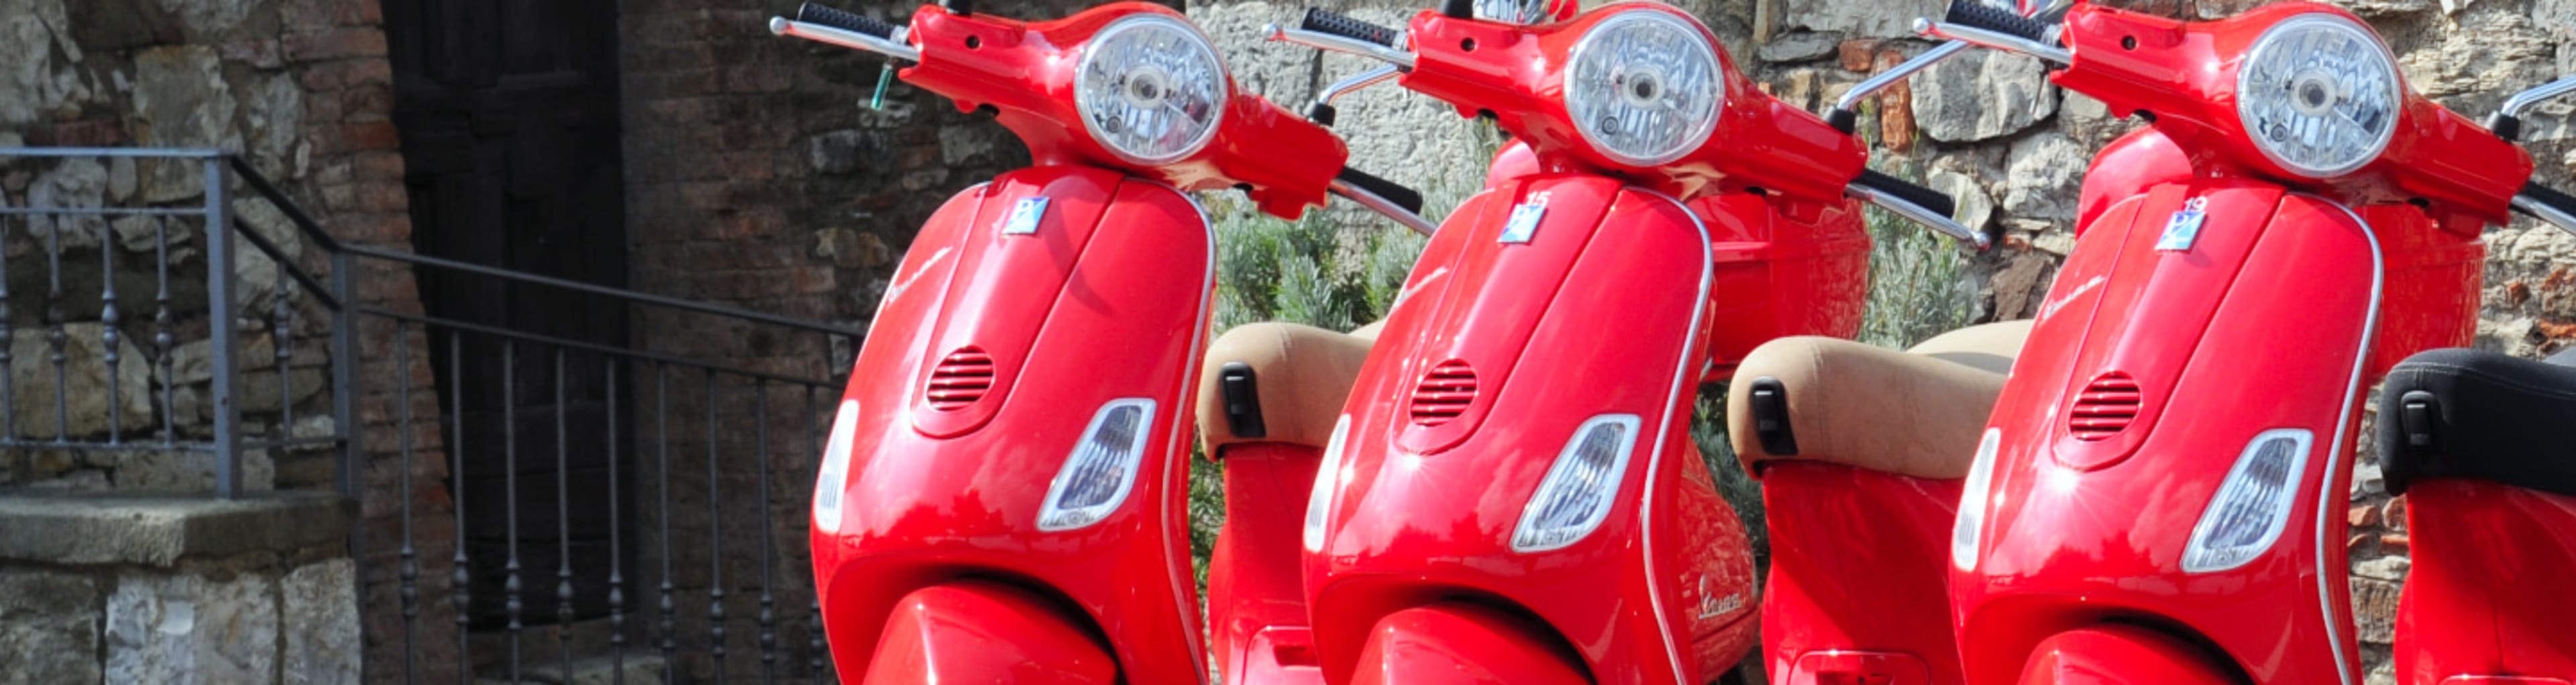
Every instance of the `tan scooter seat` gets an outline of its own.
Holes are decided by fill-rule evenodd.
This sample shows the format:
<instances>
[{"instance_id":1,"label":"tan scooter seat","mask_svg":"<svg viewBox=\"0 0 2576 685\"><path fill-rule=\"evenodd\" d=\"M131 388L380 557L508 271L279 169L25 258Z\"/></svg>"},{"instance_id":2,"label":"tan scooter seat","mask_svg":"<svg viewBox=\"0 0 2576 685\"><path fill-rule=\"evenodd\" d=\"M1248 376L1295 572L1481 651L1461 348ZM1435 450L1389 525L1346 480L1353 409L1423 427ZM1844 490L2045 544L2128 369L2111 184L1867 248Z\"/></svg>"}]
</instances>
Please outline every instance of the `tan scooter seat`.
<instances>
[{"instance_id":1,"label":"tan scooter seat","mask_svg":"<svg viewBox=\"0 0 2576 685\"><path fill-rule=\"evenodd\" d=\"M1204 360L1197 398L1199 431L1211 455L1223 446L1239 442L1270 441L1325 447L1338 416L1383 322L1369 324L1346 334L1299 324L1268 322L1242 325L1216 338Z\"/></svg>"},{"instance_id":2,"label":"tan scooter seat","mask_svg":"<svg viewBox=\"0 0 2576 685\"><path fill-rule=\"evenodd\" d=\"M1923 478L1954 479L1966 476L1981 434L2005 379L2032 326L2027 320L1968 327L1940 335L1902 353L1847 340L1819 337L1785 337L1755 348L1739 366L1728 398L1729 437L1744 468L1757 475L1767 462L1789 460L1822 461ZM1773 412L1785 413L1788 431L1784 437L1775 429L1767 439L1759 424ZM1759 387L1783 396L1763 399L1772 409L1758 408L1754 395ZM1765 442L1776 443L1788 453L1772 453Z\"/></svg>"}]
</instances>

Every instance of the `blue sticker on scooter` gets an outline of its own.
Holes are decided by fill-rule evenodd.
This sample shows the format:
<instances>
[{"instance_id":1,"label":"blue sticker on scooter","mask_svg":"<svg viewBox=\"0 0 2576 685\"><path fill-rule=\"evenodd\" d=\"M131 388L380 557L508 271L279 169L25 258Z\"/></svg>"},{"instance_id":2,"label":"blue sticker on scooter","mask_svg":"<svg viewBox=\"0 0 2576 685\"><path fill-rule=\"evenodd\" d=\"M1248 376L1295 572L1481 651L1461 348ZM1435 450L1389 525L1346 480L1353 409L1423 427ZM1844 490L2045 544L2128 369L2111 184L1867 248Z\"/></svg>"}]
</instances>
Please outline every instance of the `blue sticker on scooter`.
<instances>
[{"instance_id":1,"label":"blue sticker on scooter","mask_svg":"<svg viewBox=\"0 0 2576 685\"><path fill-rule=\"evenodd\" d=\"M1515 206L1499 239L1501 243L1525 244L1530 241L1545 212L1547 198L1545 193L1534 195L1526 202Z\"/></svg>"},{"instance_id":2,"label":"blue sticker on scooter","mask_svg":"<svg viewBox=\"0 0 2576 685\"><path fill-rule=\"evenodd\" d=\"M2207 197L2195 197L2187 201L2181 210L2171 215L2155 247L2159 251L2185 252L2190 250L2196 241L2197 235L2206 218Z\"/></svg>"},{"instance_id":3,"label":"blue sticker on scooter","mask_svg":"<svg viewBox=\"0 0 2576 685\"><path fill-rule=\"evenodd\" d=\"M1002 229L1004 235L1025 235L1034 234L1049 202L1048 198L1041 196L1018 199Z\"/></svg>"}]
</instances>

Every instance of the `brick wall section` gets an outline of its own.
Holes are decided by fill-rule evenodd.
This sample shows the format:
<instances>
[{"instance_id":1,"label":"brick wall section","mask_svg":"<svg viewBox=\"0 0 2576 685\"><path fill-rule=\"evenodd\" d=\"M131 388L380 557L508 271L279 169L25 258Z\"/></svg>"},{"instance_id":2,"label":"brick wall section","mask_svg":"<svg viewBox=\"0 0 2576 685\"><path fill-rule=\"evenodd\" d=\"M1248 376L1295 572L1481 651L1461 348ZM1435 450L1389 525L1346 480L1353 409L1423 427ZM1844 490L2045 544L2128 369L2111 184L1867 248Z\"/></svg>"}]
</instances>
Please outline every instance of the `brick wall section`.
<instances>
[{"instance_id":1,"label":"brick wall section","mask_svg":"<svg viewBox=\"0 0 2576 685\"><path fill-rule=\"evenodd\" d=\"M4 58L34 62L28 70L57 85L32 89L31 116L0 115L0 145L216 147L241 153L340 241L409 250L410 228L398 134L391 122L393 91L380 10L376 0L244 0L239 2L120 0L0 0L0 23L34 19L51 49ZM392 428L396 415L395 378L412 376L414 547L420 560L420 598L444 598L453 530L426 346L417 330L406 330L413 353L409 368L396 367L391 322L368 318L361 327L359 425L352 428L362 441L363 595L368 679L393 678L403 666L398 552L403 539L398 485L402 462ZM362 264L359 305L406 313L420 312L410 269ZM420 607L421 674L442 679L453 678L451 610L440 604ZM337 476L326 454L276 457L269 487L327 489ZM298 365L327 359L327 311L299 297L295 316ZM274 238L284 234L274 215L246 200L236 209ZM328 387L297 402L298 417L328 416ZM316 274L328 273L322 251L298 241L288 247ZM203 335L205 312L202 294L191 311L177 312L181 330ZM128 325L149 326L148 302L128 304ZM196 78L153 79L174 66L199 70ZM244 288L264 293L270 284L245 277ZM111 471L104 486L115 487L129 475ZM128 339L149 341L150 331L136 328ZM266 316L264 304L246 316Z\"/></svg>"}]
</instances>

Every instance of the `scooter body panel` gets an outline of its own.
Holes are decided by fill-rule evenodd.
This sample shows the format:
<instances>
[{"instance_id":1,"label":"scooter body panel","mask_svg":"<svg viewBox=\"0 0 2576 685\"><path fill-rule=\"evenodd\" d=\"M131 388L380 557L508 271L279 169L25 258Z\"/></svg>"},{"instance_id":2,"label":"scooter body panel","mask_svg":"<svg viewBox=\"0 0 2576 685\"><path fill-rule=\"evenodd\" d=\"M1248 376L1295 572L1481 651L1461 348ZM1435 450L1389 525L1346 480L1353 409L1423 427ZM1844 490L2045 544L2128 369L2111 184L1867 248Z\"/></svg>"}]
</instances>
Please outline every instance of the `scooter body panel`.
<instances>
[{"instance_id":1,"label":"scooter body panel","mask_svg":"<svg viewBox=\"0 0 2576 685\"><path fill-rule=\"evenodd\" d=\"M1763 651L1773 682L1791 685L1861 682L1889 685L1957 685L1961 680L1957 648L1950 629L1947 540L1959 498L1961 481L1916 478L1822 462L1785 461L1771 464L1762 474L1772 564L1763 604Z\"/></svg>"},{"instance_id":2,"label":"scooter body panel","mask_svg":"<svg viewBox=\"0 0 2576 685\"><path fill-rule=\"evenodd\" d=\"M1064 602L1104 638L1129 682L1197 682L1204 678L1183 510L1195 361L1206 339L1212 270L1211 231L1196 204L1168 186L1096 168L1060 165L1015 171L952 198L915 239L859 352L844 398L854 428L840 517L816 522L811 544L833 651L843 673L867 673L866 659L897 600L918 588L963 577L994 578ZM1118 506L1088 525L1048 532L1036 525L1049 486L1104 403L1137 398L1152 402L1134 485ZM989 386L979 391L943 381L972 378L979 354ZM1014 220L1039 203L1035 221Z\"/></svg>"},{"instance_id":3,"label":"scooter body panel","mask_svg":"<svg viewBox=\"0 0 2576 685\"><path fill-rule=\"evenodd\" d=\"M2344 498L2349 452L2382 290L2379 248L2372 228L2336 204L2257 181L2205 179L2161 186L2106 210L2064 265L1993 415L2001 440L1975 569L1951 577L1959 643L1969 682L2009 681L2046 639L2113 620L2145 620L2214 644L2260 682L2334 682L2359 668L2345 598L2343 517L2318 515L2321 503ZM2185 543L2235 461L2258 432L2293 428L2313 433L2291 511L2277 540L2247 564L2204 573L2182 573ZM2132 423L2079 436L2074 407L2098 381L2116 375L2132 381L2139 401ZM2188 249L2157 249L2188 202L2199 204L2203 216Z\"/></svg>"},{"instance_id":4,"label":"scooter body panel","mask_svg":"<svg viewBox=\"0 0 2576 685\"><path fill-rule=\"evenodd\" d=\"M1360 666L1349 682L1353 685L1586 685L1592 682L1561 641L1545 628L1498 609L1467 604L1450 603L1400 610L1376 622L1360 655Z\"/></svg>"},{"instance_id":5,"label":"scooter body panel","mask_svg":"<svg viewBox=\"0 0 2576 685\"><path fill-rule=\"evenodd\" d=\"M1282 442L1252 442L1225 446L1222 458L1225 517L1210 560L1208 576L1209 616L1216 622L1212 637L1222 682L1270 685L1323 682L1306 616L1299 543L1302 510L1320 462L1321 448Z\"/></svg>"},{"instance_id":6,"label":"scooter body panel","mask_svg":"<svg viewBox=\"0 0 2576 685\"><path fill-rule=\"evenodd\" d=\"M1372 627L1396 612L1460 598L1524 611L1565 639L1599 683L1698 683L1724 670L1754 639L1752 571L1742 528L1722 500L1686 432L1691 393L1706 356L1706 339L1693 334L1709 307L1708 233L1681 203L1592 175L1542 174L1476 196L1460 207L1427 247L1345 406L1351 424L1343 455L1326 455L1325 536L1306 555L1306 587L1327 678L1353 679ZM1513 549L1511 538L1540 481L1581 423L1604 414L1636 415L1639 427L1608 515L1596 529L1558 549L1524 553ZM1433 402L1422 386L1433 370L1461 367L1475 378L1464 402ZM1537 221L1516 229L1509 217L1531 205L1544 206Z\"/></svg>"},{"instance_id":7,"label":"scooter body panel","mask_svg":"<svg viewBox=\"0 0 2576 685\"><path fill-rule=\"evenodd\" d=\"M2576 499L2476 480L2438 479L2415 484L2407 490L2407 523L2414 559L2401 596L2396 629L2395 664L2400 682L2435 683L2454 676L2521 676L2576 680L2576 631L2567 621L2568 607L2576 607L2576 587L2566 580L2576 567L2576 542L2564 533L2576 529Z\"/></svg>"},{"instance_id":8,"label":"scooter body panel","mask_svg":"<svg viewBox=\"0 0 2576 685\"><path fill-rule=\"evenodd\" d=\"M2035 649L2018 682L2022 685L2114 685L2136 683L2154 683L2158 685L2232 685L2241 681L2232 664L2211 656L2197 646L2151 629L2124 625L2103 625L2069 631L2050 636Z\"/></svg>"},{"instance_id":9,"label":"scooter body panel","mask_svg":"<svg viewBox=\"0 0 2576 685\"><path fill-rule=\"evenodd\" d=\"M1051 600L1001 582L962 580L923 587L903 596L894 609L861 682L871 685L936 685L940 683L1013 683L1031 685L1112 685L1117 682L1117 664L1077 620L1064 615Z\"/></svg>"}]
</instances>

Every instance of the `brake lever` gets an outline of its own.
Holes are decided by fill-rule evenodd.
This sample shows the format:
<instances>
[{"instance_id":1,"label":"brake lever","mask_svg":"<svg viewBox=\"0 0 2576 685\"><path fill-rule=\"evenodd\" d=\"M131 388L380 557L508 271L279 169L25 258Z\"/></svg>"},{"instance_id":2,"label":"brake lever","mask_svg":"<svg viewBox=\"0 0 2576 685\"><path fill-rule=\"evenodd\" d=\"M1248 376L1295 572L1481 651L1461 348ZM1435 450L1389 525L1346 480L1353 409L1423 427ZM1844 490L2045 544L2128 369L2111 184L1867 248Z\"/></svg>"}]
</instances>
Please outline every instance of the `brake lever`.
<instances>
[{"instance_id":1,"label":"brake lever","mask_svg":"<svg viewBox=\"0 0 2576 685\"><path fill-rule=\"evenodd\" d=\"M2022 37L1982 28L1918 18L1914 23L1914 31L1920 35L1966 43L1998 50L2028 55L2052 62L2059 66L2072 65L2072 56L2069 50Z\"/></svg>"},{"instance_id":2,"label":"brake lever","mask_svg":"<svg viewBox=\"0 0 2576 685\"><path fill-rule=\"evenodd\" d=\"M783 17L773 17L769 23L769 29L775 35L805 39L848 48L877 53L896 59L916 63L920 62L920 50L904 42L908 30L899 28L888 37L881 37L821 24L791 20Z\"/></svg>"},{"instance_id":3,"label":"brake lever","mask_svg":"<svg viewBox=\"0 0 2576 685\"><path fill-rule=\"evenodd\" d=\"M1291 43L1322 50L1356 55L1379 60L1405 70L1413 69L1417 60L1416 54L1376 43L1328 33L1286 27L1278 24L1269 24L1264 27L1265 40Z\"/></svg>"},{"instance_id":4,"label":"brake lever","mask_svg":"<svg viewBox=\"0 0 2576 685\"><path fill-rule=\"evenodd\" d=\"M1336 179L1327 187L1331 193L1350 200L1399 224L1420 235L1431 236L1436 232L1437 226L1418 214L1407 210L1395 202L1344 180Z\"/></svg>"}]
</instances>

